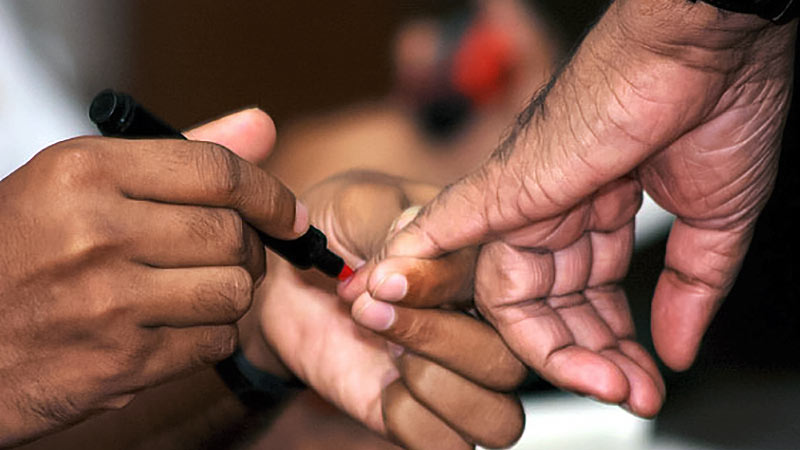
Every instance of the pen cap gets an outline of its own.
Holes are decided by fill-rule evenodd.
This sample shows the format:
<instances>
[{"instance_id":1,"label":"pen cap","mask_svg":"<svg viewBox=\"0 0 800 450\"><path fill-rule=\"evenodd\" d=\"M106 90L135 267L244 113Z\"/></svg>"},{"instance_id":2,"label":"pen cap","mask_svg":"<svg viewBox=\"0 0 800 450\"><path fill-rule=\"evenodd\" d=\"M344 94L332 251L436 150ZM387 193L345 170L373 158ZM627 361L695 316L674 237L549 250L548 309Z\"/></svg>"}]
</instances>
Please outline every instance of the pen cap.
<instances>
[{"instance_id":1,"label":"pen cap","mask_svg":"<svg viewBox=\"0 0 800 450\"><path fill-rule=\"evenodd\" d=\"M133 98L126 94L107 89L96 95L91 104L89 111L89 116L104 136L129 138L133 136L159 138L170 138L185 139L181 133L160 120L136 102Z\"/></svg>"},{"instance_id":2,"label":"pen cap","mask_svg":"<svg viewBox=\"0 0 800 450\"><path fill-rule=\"evenodd\" d=\"M344 261L341 257L326 249L323 252L319 253L314 262L315 267L322 272L331 277L339 277L345 265Z\"/></svg>"}]
</instances>

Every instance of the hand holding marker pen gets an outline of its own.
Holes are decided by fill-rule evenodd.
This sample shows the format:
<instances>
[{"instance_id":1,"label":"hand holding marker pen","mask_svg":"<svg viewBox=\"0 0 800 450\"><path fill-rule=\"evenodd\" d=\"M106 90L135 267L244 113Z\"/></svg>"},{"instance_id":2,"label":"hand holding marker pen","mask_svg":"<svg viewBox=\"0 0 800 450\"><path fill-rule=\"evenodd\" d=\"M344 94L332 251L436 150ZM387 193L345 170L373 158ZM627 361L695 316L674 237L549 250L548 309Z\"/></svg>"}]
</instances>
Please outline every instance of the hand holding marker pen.
<instances>
[{"instance_id":1,"label":"hand holding marker pen","mask_svg":"<svg viewBox=\"0 0 800 450\"><path fill-rule=\"evenodd\" d=\"M95 97L90 108L89 116L104 136L127 138L160 138L187 139L181 133L153 115L141 106L129 95L105 89ZM273 238L256 229L258 234L264 245L281 256L297 268L305 270L314 267L329 276L344 281L353 274L353 270L345 264L342 258L327 249L327 237L318 229L310 225L307 232L296 240L282 240Z\"/></svg>"}]
</instances>

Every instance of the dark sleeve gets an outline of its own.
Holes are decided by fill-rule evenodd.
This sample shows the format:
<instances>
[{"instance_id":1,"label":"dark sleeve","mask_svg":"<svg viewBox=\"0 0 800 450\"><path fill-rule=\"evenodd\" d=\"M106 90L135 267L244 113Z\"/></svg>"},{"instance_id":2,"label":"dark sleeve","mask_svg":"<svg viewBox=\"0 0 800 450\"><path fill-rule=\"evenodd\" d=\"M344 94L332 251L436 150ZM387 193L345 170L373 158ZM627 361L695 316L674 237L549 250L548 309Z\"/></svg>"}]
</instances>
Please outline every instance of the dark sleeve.
<instances>
[{"instance_id":1,"label":"dark sleeve","mask_svg":"<svg viewBox=\"0 0 800 450\"><path fill-rule=\"evenodd\" d=\"M701 0L704 2L724 10L741 13L755 14L763 18L774 22L780 24L786 23L798 17L800 10L798 7L800 1L790 0ZM689 0L695 3L696 0Z\"/></svg>"},{"instance_id":2,"label":"dark sleeve","mask_svg":"<svg viewBox=\"0 0 800 450\"><path fill-rule=\"evenodd\" d=\"M284 380L274 375L260 370L252 365L245 357L241 349L237 348L233 355L215 365L215 369L218 375L228 388L238 397L242 404L252 410L258 410L274 406L296 393L305 386L298 380Z\"/></svg>"}]
</instances>

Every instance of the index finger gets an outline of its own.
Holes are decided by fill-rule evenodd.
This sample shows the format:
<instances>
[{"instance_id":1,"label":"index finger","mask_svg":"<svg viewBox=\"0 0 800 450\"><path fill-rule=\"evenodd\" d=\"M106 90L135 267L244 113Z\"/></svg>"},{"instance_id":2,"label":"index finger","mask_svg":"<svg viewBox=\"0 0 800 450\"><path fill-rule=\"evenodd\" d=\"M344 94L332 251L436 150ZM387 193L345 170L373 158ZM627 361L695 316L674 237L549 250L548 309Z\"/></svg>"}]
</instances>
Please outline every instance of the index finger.
<instances>
[{"instance_id":1,"label":"index finger","mask_svg":"<svg viewBox=\"0 0 800 450\"><path fill-rule=\"evenodd\" d=\"M440 307L444 305L458 306L472 303L475 266L477 255L477 248L467 248L433 259L420 259L408 257L390 258L384 261L371 272L368 282L368 290L375 299L397 303L409 307L423 308Z\"/></svg>"},{"instance_id":2,"label":"index finger","mask_svg":"<svg viewBox=\"0 0 800 450\"><path fill-rule=\"evenodd\" d=\"M407 308L375 300L365 293L351 306L354 320L390 341L440 364L481 385L496 390L508 391L514 389L526 376L527 370L508 348L496 331L488 324L461 312L432 309L421 309Z\"/></svg>"},{"instance_id":3,"label":"index finger","mask_svg":"<svg viewBox=\"0 0 800 450\"><path fill-rule=\"evenodd\" d=\"M187 204L230 208L236 210L247 222L271 236L280 239L295 239L308 229L308 213L304 206L297 201L293 193L277 179L239 157L225 147L214 143L163 139L155 140L120 140L113 146L120 151L117 167L124 167L125 173L117 178L118 186L126 196L137 199L177 204Z\"/></svg>"}]
</instances>

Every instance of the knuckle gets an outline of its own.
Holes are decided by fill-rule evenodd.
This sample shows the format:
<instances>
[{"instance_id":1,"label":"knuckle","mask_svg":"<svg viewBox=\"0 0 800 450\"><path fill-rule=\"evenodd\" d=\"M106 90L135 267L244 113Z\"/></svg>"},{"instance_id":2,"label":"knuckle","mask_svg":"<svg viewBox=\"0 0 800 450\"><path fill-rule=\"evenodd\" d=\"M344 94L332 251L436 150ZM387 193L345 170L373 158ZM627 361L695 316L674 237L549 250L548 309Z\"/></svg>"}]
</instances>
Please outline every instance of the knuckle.
<instances>
[{"instance_id":1,"label":"knuckle","mask_svg":"<svg viewBox=\"0 0 800 450\"><path fill-rule=\"evenodd\" d=\"M275 229L291 229L294 223L296 202L293 194L277 179L272 176L267 174L259 179L259 183L248 186L250 194L258 197L259 201L263 206L260 207Z\"/></svg>"},{"instance_id":2,"label":"knuckle","mask_svg":"<svg viewBox=\"0 0 800 450\"><path fill-rule=\"evenodd\" d=\"M48 162L54 181L62 188L67 187L71 188L85 186L96 180L98 175L99 151L100 147L99 138L93 137L78 137L55 145L47 149L45 158Z\"/></svg>"},{"instance_id":3,"label":"knuckle","mask_svg":"<svg viewBox=\"0 0 800 450\"><path fill-rule=\"evenodd\" d=\"M208 142L202 142L202 147L198 153L201 157L200 167L201 173L206 173L210 176L212 182L208 185L213 186L214 193L222 198L227 199L234 198L239 188L242 175L237 156L222 146Z\"/></svg>"},{"instance_id":4,"label":"knuckle","mask_svg":"<svg viewBox=\"0 0 800 450\"><path fill-rule=\"evenodd\" d=\"M245 223L237 212L230 209L208 208L181 218L182 223L197 239L203 242L214 242L216 247L227 257L234 256L232 263L240 263L243 259L242 255L246 253L244 234Z\"/></svg>"},{"instance_id":5,"label":"knuckle","mask_svg":"<svg viewBox=\"0 0 800 450\"><path fill-rule=\"evenodd\" d=\"M263 243L256 232L252 227L245 225L244 230L245 230L244 245L242 249L242 254L241 267L245 269L250 275L252 281L255 284L262 279L266 272L266 254Z\"/></svg>"},{"instance_id":6,"label":"knuckle","mask_svg":"<svg viewBox=\"0 0 800 450\"><path fill-rule=\"evenodd\" d=\"M142 339L131 339L122 348L117 359L118 373L125 375L130 375L137 372L149 358L154 348Z\"/></svg>"},{"instance_id":7,"label":"knuckle","mask_svg":"<svg viewBox=\"0 0 800 450\"><path fill-rule=\"evenodd\" d=\"M136 307L129 302L124 288L120 286L119 275L114 273L95 271L82 285L80 294L83 298L81 315L86 322L92 322L99 327L115 324L119 326L125 326L126 321L129 321ZM119 342L115 342L113 346L118 346Z\"/></svg>"},{"instance_id":8,"label":"knuckle","mask_svg":"<svg viewBox=\"0 0 800 450\"><path fill-rule=\"evenodd\" d=\"M246 237L246 224L239 214L231 210L227 210L226 219L225 234L229 240L229 250L237 263L241 264L245 262L249 254L249 243Z\"/></svg>"},{"instance_id":9,"label":"knuckle","mask_svg":"<svg viewBox=\"0 0 800 450\"><path fill-rule=\"evenodd\" d=\"M78 264L96 260L111 252L118 246L114 236L115 235L107 224L106 225L100 217L84 217L72 221L70 225L65 226L66 236L63 243L63 254L68 260Z\"/></svg>"},{"instance_id":10,"label":"knuckle","mask_svg":"<svg viewBox=\"0 0 800 450\"><path fill-rule=\"evenodd\" d=\"M234 257L234 262L241 264L245 260L248 253L247 242L245 238L245 223L239 214L232 210L227 209L217 211L217 223L215 232L213 236L216 239L221 239L224 251L229 255Z\"/></svg>"},{"instance_id":11,"label":"knuckle","mask_svg":"<svg viewBox=\"0 0 800 450\"><path fill-rule=\"evenodd\" d=\"M111 386L135 385L135 381L143 371L146 364L152 354L154 349L150 342L135 333L125 333L125 335L114 338L105 344L110 350L103 366L103 384Z\"/></svg>"},{"instance_id":12,"label":"knuckle","mask_svg":"<svg viewBox=\"0 0 800 450\"><path fill-rule=\"evenodd\" d=\"M410 391L418 395L429 392L438 386L442 369L435 364L415 355L406 353L401 356L399 364L399 370L404 382Z\"/></svg>"},{"instance_id":13,"label":"knuckle","mask_svg":"<svg viewBox=\"0 0 800 450\"><path fill-rule=\"evenodd\" d=\"M246 312L249 307L252 296L253 282L248 272L240 267L231 267L226 269L225 273L215 281L198 285L195 297L194 304L199 313L207 315L215 322L228 323L236 321Z\"/></svg>"},{"instance_id":14,"label":"knuckle","mask_svg":"<svg viewBox=\"0 0 800 450\"><path fill-rule=\"evenodd\" d=\"M223 289L225 297L231 305L231 309L237 319L241 317L249 308L253 290L253 282L251 277L247 271L240 267L233 267L229 278L224 284Z\"/></svg>"},{"instance_id":15,"label":"knuckle","mask_svg":"<svg viewBox=\"0 0 800 450\"><path fill-rule=\"evenodd\" d=\"M201 363L208 364L215 363L228 357L234 352L238 343L238 333L236 325L223 325L209 328L203 332L203 336L198 344L197 351L197 355Z\"/></svg>"},{"instance_id":16,"label":"knuckle","mask_svg":"<svg viewBox=\"0 0 800 450\"><path fill-rule=\"evenodd\" d=\"M410 348L415 349L426 343L436 342L436 334L432 325L426 321L419 318L414 318L410 320L400 322L392 328L390 328L391 340L397 343Z\"/></svg>"}]
</instances>

